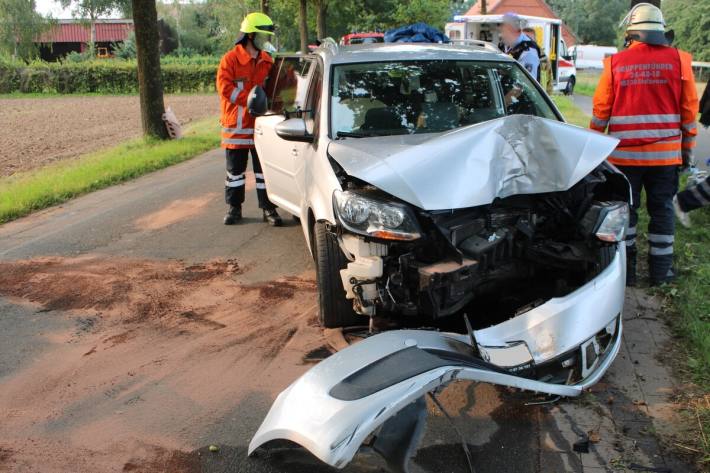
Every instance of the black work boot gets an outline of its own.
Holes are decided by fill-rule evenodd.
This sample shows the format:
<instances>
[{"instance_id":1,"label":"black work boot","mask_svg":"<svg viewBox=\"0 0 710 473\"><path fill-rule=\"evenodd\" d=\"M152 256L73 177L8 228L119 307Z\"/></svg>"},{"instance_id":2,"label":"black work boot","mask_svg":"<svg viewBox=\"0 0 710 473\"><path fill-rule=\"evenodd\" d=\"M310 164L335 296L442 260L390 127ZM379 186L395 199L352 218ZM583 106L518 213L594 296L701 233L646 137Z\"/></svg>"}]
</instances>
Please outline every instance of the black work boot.
<instances>
[{"instance_id":1,"label":"black work boot","mask_svg":"<svg viewBox=\"0 0 710 473\"><path fill-rule=\"evenodd\" d=\"M636 254L631 255L627 255L626 280L626 287L635 287L637 284L637 274Z\"/></svg>"},{"instance_id":2,"label":"black work boot","mask_svg":"<svg viewBox=\"0 0 710 473\"><path fill-rule=\"evenodd\" d=\"M272 226L282 226L283 223L281 218L275 209L263 209L263 221L268 223Z\"/></svg>"},{"instance_id":3,"label":"black work boot","mask_svg":"<svg viewBox=\"0 0 710 473\"><path fill-rule=\"evenodd\" d=\"M663 277L655 277L654 273L652 268L650 272L651 276L650 281L651 286L661 286L661 285L674 282L676 278L675 270L671 267Z\"/></svg>"},{"instance_id":4,"label":"black work boot","mask_svg":"<svg viewBox=\"0 0 710 473\"><path fill-rule=\"evenodd\" d=\"M242 212L241 207L230 206L222 222L226 225L233 225L238 222L242 220Z\"/></svg>"}]
</instances>

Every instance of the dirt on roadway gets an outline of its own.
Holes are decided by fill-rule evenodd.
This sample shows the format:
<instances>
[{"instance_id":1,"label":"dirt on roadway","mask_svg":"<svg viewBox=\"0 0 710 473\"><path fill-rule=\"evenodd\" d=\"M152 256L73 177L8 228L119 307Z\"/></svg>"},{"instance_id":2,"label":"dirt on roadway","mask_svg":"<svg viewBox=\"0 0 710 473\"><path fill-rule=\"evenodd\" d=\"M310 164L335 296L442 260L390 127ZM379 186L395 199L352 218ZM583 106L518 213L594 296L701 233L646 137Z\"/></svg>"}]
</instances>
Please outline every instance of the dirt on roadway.
<instances>
[{"instance_id":1,"label":"dirt on roadway","mask_svg":"<svg viewBox=\"0 0 710 473\"><path fill-rule=\"evenodd\" d=\"M295 353L324 352L315 317L315 287L312 276L284 278L260 284L242 284L236 279L242 270L234 259L190 265L177 261L154 261L93 255L74 258L57 257L0 263L0 294L20 304L30 304L49 314L69 310L75 325L48 334L55 347L35 359L18 375L4 381L0 396L4 452L13 469L42 467L42 471L190 471L189 458L166 450L166 446L179 449L190 443L185 424L201 424L201 413L214 414L240 400L246 387L234 382L235 369L243 380L260 378L264 369L286 348ZM134 453L150 449L150 461L133 457ZM71 445L82 444L82 452ZM166 437L166 430L175 433Z\"/></svg>"},{"instance_id":2,"label":"dirt on roadway","mask_svg":"<svg viewBox=\"0 0 710 473\"><path fill-rule=\"evenodd\" d=\"M66 96L46 98L0 98L0 177L36 168L55 161L72 158L117 144L123 141L140 136L141 128L138 96ZM165 97L165 105L172 108L182 125L205 117L219 115L219 102L216 94L195 95L169 95Z\"/></svg>"}]
</instances>

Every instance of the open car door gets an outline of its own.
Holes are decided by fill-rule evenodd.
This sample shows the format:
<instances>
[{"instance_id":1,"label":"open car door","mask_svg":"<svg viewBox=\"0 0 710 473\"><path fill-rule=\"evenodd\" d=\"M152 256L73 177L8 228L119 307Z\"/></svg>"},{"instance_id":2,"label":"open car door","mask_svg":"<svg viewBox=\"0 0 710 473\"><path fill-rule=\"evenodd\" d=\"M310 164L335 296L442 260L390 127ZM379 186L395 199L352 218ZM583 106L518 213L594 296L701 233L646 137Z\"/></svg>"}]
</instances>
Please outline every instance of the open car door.
<instances>
[{"instance_id":1,"label":"open car door","mask_svg":"<svg viewBox=\"0 0 710 473\"><path fill-rule=\"evenodd\" d=\"M311 61L299 56L285 56L277 58L270 78L265 87L269 101L269 115L257 118L255 126L255 146L261 162L269 198L274 204L295 215L300 213L301 190L297 182L297 176L303 164L294 148L298 145L280 138L275 131L276 125L284 120L288 114L294 114L303 108L311 72Z\"/></svg>"}]
</instances>

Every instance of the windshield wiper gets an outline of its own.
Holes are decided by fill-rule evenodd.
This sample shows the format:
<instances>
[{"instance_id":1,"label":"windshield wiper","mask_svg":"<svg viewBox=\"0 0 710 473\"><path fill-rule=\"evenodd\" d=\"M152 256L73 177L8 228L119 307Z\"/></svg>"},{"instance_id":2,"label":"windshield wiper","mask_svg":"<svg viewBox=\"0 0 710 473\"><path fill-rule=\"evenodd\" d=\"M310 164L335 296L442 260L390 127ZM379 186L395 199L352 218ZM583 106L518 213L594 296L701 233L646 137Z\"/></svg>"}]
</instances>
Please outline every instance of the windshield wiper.
<instances>
[{"instance_id":1,"label":"windshield wiper","mask_svg":"<svg viewBox=\"0 0 710 473\"><path fill-rule=\"evenodd\" d=\"M336 133L336 137L339 138L361 138L373 136L375 135L356 131L337 131Z\"/></svg>"}]
</instances>

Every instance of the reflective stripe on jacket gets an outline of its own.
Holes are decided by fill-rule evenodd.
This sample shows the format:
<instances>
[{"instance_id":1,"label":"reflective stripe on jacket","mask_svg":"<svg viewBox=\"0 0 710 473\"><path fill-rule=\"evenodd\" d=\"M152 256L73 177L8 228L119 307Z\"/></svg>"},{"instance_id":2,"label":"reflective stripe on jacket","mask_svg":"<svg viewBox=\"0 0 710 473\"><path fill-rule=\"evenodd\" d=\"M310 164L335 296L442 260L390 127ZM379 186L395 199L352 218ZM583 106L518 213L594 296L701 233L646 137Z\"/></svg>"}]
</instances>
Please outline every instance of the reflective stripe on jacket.
<instances>
[{"instance_id":1,"label":"reflective stripe on jacket","mask_svg":"<svg viewBox=\"0 0 710 473\"><path fill-rule=\"evenodd\" d=\"M216 86L221 101L222 147L230 149L249 148L254 148L253 133L254 119L249 113L246 106L248 94L253 87L257 85L263 86L268 76L274 61L267 53L261 51L256 58L252 58L242 45L237 45L222 57L217 73Z\"/></svg>"},{"instance_id":2,"label":"reflective stripe on jacket","mask_svg":"<svg viewBox=\"0 0 710 473\"><path fill-rule=\"evenodd\" d=\"M695 122L698 110L697 92L691 66L692 58L689 54L671 47L651 45L635 42L630 48L605 60L604 69L594 97L594 108L590 128L603 132L608 128L609 134L621 140L617 148L609 157L609 161L616 165L633 166L677 165L682 163L681 148L694 148L697 129Z\"/></svg>"}]
</instances>

